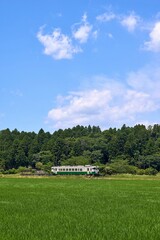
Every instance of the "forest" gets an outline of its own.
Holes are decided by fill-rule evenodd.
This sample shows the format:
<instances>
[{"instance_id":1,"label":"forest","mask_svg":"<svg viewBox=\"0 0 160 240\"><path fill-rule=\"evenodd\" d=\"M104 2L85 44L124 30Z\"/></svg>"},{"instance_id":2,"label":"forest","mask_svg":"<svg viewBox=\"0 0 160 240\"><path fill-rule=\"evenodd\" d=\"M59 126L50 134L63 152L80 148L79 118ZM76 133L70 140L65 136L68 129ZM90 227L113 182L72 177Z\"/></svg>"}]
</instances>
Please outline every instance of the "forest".
<instances>
[{"instance_id":1,"label":"forest","mask_svg":"<svg viewBox=\"0 0 160 240\"><path fill-rule=\"evenodd\" d=\"M40 129L38 133L32 132L19 131L16 129L13 130L7 129L0 131L0 173L16 173L26 169L37 169L49 172L52 165L83 165L90 164L99 166L102 174L114 174L119 173L144 174L153 175L158 173L160 170L160 125L156 124L148 127L138 124L133 127L129 127L124 124L121 128L111 128L102 131L98 126L90 126L85 127L80 125L70 128L64 130L60 129L52 133Z\"/></svg>"}]
</instances>

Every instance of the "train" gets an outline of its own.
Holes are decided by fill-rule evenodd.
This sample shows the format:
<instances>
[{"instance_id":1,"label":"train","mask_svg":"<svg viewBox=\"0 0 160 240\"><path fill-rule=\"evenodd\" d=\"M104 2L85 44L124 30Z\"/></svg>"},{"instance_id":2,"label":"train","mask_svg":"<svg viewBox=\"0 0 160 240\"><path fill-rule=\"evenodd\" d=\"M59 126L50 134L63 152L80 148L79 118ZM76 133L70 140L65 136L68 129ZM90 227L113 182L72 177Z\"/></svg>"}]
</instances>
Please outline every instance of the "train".
<instances>
[{"instance_id":1,"label":"train","mask_svg":"<svg viewBox=\"0 0 160 240\"><path fill-rule=\"evenodd\" d=\"M88 165L82 166L84 165L81 165L77 166L53 166L51 167L51 171L53 175L98 175L99 173L99 167L97 166Z\"/></svg>"}]
</instances>

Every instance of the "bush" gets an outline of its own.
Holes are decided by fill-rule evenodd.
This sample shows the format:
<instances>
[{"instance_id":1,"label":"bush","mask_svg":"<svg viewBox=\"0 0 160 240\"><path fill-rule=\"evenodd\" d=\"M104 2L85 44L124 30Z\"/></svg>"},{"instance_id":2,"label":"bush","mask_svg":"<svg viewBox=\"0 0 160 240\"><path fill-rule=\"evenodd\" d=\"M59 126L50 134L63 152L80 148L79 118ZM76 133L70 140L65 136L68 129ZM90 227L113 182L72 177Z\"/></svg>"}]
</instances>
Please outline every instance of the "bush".
<instances>
[{"instance_id":1,"label":"bush","mask_svg":"<svg viewBox=\"0 0 160 240\"><path fill-rule=\"evenodd\" d=\"M4 169L0 169L0 174L3 174L4 173Z\"/></svg>"},{"instance_id":2,"label":"bush","mask_svg":"<svg viewBox=\"0 0 160 240\"><path fill-rule=\"evenodd\" d=\"M16 174L17 173L17 169L14 168L4 171L4 174Z\"/></svg>"},{"instance_id":3,"label":"bush","mask_svg":"<svg viewBox=\"0 0 160 240\"><path fill-rule=\"evenodd\" d=\"M155 175L159 172L157 170L151 167L150 168L142 169L137 168L139 167L133 166L128 164L128 161L124 160L114 160L113 162L108 165L104 168L103 172L105 175L120 174L124 174L129 173L129 174L146 175Z\"/></svg>"},{"instance_id":4,"label":"bush","mask_svg":"<svg viewBox=\"0 0 160 240\"><path fill-rule=\"evenodd\" d=\"M129 165L127 160L115 160L115 161L108 165L106 169L105 167L105 170L106 174L110 174L108 175L115 174L119 174L123 173L123 174L125 173L136 174L138 169L137 167Z\"/></svg>"},{"instance_id":5,"label":"bush","mask_svg":"<svg viewBox=\"0 0 160 240\"><path fill-rule=\"evenodd\" d=\"M115 174L114 168L113 170L110 166L106 166L108 167L105 167L103 171L105 175L110 175Z\"/></svg>"},{"instance_id":6,"label":"bush","mask_svg":"<svg viewBox=\"0 0 160 240\"><path fill-rule=\"evenodd\" d=\"M37 170L43 170L43 164L40 162L36 162L35 167Z\"/></svg>"},{"instance_id":7,"label":"bush","mask_svg":"<svg viewBox=\"0 0 160 240\"><path fill-rule=\"evenodd\" d=\"M145 174L148 175L155 175L159 172L157 170L151 167L146 169L145 170Z\"/></svg>"},{"instance_id":8,"label":"bush","mask_svg":"<svg viewBox=\"0 0 160 240\"><path fill-rule=\"evenodd\" d=\"M145 175L145 171L146 170L142 169L137 168L137 175Z\"/></svg>"},{"instance_id":9,"label":"bush","mask_svg":"<svg viewBox=\"0 0 160 240\"><path fill-rule=\"evenodd\" d=\"M28 170L28 168L20 166L17 170L17 173L20 173Z\"/></svg>"}]
</instances>

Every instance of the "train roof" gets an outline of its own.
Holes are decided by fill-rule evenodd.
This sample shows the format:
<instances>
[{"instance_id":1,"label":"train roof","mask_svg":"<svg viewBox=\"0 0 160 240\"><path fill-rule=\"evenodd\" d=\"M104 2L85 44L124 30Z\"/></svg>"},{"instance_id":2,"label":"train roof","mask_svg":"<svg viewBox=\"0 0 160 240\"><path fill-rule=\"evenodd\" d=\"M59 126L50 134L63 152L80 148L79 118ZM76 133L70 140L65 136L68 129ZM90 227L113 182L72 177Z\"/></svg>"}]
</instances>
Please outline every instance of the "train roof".
<instances>
[{"instance_id":1,"label":"train roof","mask_svg":"<svg viewBox=\"0 0 160 240\"><path fill-rule=\"evenodd\" d=\"M75 166L71 165L73 166L69 165L64 165L62 166L52 166L52 168L60 168L58 167L66 168L70 168L68 167L72 168L76 168L75 167L77 168L86 167L97 167L99 166L85 165L73 165Z\"/></svg>"}]
</instances>

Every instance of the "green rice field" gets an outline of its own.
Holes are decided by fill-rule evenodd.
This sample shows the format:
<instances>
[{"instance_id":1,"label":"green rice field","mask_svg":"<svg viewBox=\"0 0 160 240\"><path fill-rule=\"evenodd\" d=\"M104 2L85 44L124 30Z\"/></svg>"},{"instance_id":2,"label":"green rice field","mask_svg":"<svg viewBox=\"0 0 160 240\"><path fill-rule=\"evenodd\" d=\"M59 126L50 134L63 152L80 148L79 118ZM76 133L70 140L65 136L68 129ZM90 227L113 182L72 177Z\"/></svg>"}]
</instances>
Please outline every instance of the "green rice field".
<instances>
[{"instance_id":1,"label":"green rice field","mask_svg":"<svg viewBox=\"0 0 160 240\"><path fill-rule=\"evenodd\" d=\"M118 179L99 179L79 177L52 177L50 178L0 178L0 240L92 240L144 240L160 240L160 180Z\"/></svg>"}]
</instances>

